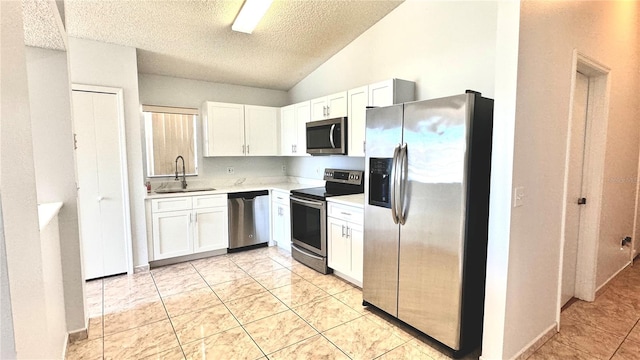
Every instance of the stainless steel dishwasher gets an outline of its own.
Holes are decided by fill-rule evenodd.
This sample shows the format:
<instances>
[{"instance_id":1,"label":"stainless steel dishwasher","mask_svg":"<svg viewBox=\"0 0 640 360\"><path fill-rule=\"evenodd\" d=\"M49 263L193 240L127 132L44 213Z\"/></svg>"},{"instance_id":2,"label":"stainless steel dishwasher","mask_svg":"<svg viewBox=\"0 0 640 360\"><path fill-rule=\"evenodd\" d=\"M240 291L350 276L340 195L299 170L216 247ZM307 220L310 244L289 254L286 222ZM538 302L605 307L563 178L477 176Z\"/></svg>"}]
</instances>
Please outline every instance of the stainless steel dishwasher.
<instances>
[{"instance_id":1,"label":"stainless steel dishwasher","mask_svg":"<svg viewBox=\"0 0 640 360\"><path fill-rule=\"evenodd\" d=\"M267 190L257 191L229 193L228 196L229 236L229 252L237 251L260 246L266 246L269 240L269 199Z\"/></svg>"}]
</instances>

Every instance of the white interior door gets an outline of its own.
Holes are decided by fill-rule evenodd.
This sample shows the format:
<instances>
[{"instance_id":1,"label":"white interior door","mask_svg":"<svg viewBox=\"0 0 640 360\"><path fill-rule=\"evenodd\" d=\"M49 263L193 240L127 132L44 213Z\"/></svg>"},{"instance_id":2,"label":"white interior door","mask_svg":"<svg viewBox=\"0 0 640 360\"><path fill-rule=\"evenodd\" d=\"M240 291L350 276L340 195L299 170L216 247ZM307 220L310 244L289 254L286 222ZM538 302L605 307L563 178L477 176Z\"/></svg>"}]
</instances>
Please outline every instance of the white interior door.
<instances>
[{"instance_id":1,"label":"white interior door","mask_svg":"<svg viewBox=\"0 0 640 360\"><path fill-rule=\"evenodd\" d=\"M127 184L123 182L125 169L121 154L122 143L120 133L119 103L117 94L92 92L73 90L74 124L77 143L77 167L80 228L82 241L84 271L85 279L97 278L127 272L128 266L127 242L130 231L127 227L125 204L125 188Z\"/></svg>"},{"instance_id":2,"label":"white interior door","mask_svg":"<svg viewBox=\"0 0 640 360\"><path fill-rule=\"evenodd\" d=\"M580 200L583 196L584 179L585 175L584 169L585 157L585 138L586 132L589 86L589 78L577 71L573 103L573 113L571 123L571 136L569 152L567 193L566 200L565 237L564 244L561 301L563 306L575 295L576 271L577 257L579 244L580 224L582 210L586 204L581 205Z\"/></svg>"}]
</instances>

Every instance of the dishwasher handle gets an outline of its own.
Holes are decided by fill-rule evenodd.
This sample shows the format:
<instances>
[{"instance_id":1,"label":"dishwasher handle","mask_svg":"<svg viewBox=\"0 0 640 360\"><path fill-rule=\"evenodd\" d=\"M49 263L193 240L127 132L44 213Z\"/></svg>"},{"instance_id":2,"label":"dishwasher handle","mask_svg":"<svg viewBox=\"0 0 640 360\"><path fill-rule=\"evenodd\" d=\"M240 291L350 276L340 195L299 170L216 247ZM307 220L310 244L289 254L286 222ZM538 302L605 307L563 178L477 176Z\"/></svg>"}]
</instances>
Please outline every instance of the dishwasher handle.
<instances>
[{"instance_id":1,"label":"dishwasher handle","mask_svg":"<svg viewBox=\"0 0 640 360\"><path fill-rule=\"evenodd\" d=\"M253 191L241 192L229 193L228 195L228 199L235 199L242 198L240 199L250 200L254 199L259 196L268 196L269 194L268 190L261 190L259 191Z\"/></svg>"}]
</instances>

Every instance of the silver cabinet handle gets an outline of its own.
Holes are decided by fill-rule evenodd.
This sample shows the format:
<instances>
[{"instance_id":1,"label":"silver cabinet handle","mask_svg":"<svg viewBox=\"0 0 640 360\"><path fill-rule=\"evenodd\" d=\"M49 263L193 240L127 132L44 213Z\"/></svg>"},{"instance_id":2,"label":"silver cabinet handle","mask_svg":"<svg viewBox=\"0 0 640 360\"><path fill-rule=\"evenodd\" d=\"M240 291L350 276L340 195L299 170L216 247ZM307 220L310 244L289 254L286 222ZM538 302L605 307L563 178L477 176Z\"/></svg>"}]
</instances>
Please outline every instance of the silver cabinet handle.
<instances>
[{"instance_id":1,"label":"silver cabinet handle","mask_svg":"<svg viewBox=\"0 0 640 360\"><path fill-rule=\"evenodd\" d=\"M351 238L352 230L351 228L347 226L347 238Z\"/></svg>"},{"instance_id":2,"label":"silver cabinet handle","mask_svg":"<svg viewBox=\"0 0 640 360\"><path fill-rule=\"evenodd\" d=\"M327 117L330 116L330 108L331 107L327 106Z\"/></svg>"},{"instance_id":3,"label":"silver cabinet handle","mask_svg":"<svg viewBox=\"0 0 640 360\"><path fill-rule=\"evenodd\" d=\"M326 117L327 115L327 107L325 106L323 106L323 116Z\"/></svg>"},{"instance_id":4,"label":"silver cabinet handle","mask_svg":"<svg viewBox=\"0 0 640 360\"><path fill-rule=\"evenodd\" d=\"M350 216L353 214L345 212L341 212L342 215Z\"/></svg>"},{"instance_id":5,"label":"silver cabinet handle","mask_svg":"<svg viewBox=\"0 0 640 360\"><path fill-rule=\"evenodd\" d=\"M345 227L346 226L342 225L342 229L341 236L344 237L345 235Z\"/></svg>"},{"instance_id":6,"label":"silver cabinet handle","mask_svg":"<svg viewBox=\"0 0 640 360\"><path fill-rule=\"evenodd\" d=\"M242 148L242 153L245 154L245 146L243 143Z\"/></svg>"},{"instance_id":7,"label":"silver cabinet handle","mask_svg":"<svg viewBox=\"0 0 640 360\"><path fill-rule=\"evenodd\" d=\"M295 153L295 145L291 145L291 149L292 153Z\"/></svg>"},{"instance_id":8,"label":"silver cabinet handle","mask_svg":"<svg viewBox=\"0 0 640 360\"><path fill-rule=\"evenodd\" d=\"M330 129L330 141L332 148L336 148L334 141L334 133L336 125L337 124L333 124Z\"/></svg>"},{"instance_id":9,"label":"silver cabinet handle","mask_svg":"<svg viewBox=\"0 0 640 360\"><path fill-rule=\"evenodd\" d=\"M391 213L392 219L396 225L399 221L396 210L397 209L396 188L397 184L396 183L397 168L398 158L401 146L399 143L395 148L392 162L391 175Z\"/></svg>"}]
</instances>

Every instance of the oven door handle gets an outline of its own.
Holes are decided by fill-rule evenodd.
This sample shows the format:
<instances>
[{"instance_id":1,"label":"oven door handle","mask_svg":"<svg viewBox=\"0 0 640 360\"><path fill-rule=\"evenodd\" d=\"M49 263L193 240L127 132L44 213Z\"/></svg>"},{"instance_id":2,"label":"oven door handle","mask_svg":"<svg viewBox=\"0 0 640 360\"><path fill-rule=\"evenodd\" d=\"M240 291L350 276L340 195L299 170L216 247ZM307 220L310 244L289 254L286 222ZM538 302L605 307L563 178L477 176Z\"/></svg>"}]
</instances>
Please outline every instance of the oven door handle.
<instances>
[{"instance_id":1,"label":"oven door handle","mask_svg":"<svg viewBox=\"0 0 640 360\"><path fill-rule=\"evenodd\" d=\"M308 205L319 208L325 207L323 202L319 202L306 200L296 197L292 195L289 199L293 202L297 202L303 204Z\"/></svg>"},{"instance_id":2,"label":"oven door handle","mask_svg":"<svg viewBox=\"0 0 640 360\"><path fill-rule=\"evenodd\" d=\"M306 251L292 243L291 246L294 248L298 251L309 257L322 261L325 259L322 257L320 257L307 251Z\"/></svg>"}]
</instances>

